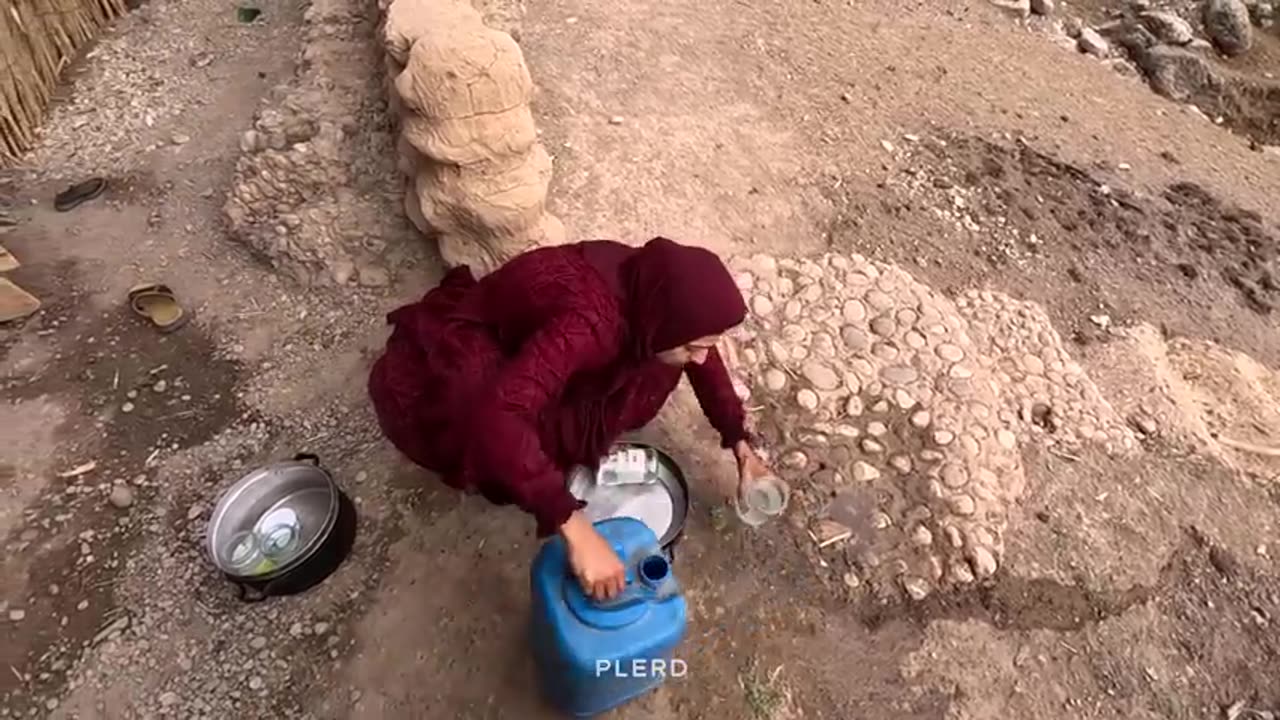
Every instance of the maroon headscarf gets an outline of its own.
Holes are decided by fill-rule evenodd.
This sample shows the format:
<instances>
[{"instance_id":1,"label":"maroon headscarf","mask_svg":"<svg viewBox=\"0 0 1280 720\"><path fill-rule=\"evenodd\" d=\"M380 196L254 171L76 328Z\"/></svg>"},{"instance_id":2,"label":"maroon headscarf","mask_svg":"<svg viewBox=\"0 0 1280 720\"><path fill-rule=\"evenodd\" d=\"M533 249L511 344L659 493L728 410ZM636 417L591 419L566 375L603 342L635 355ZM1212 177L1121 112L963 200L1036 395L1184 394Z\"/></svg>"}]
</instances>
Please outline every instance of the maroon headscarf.
<instances>
[{"instance_id":1,"label":"maroon headscarf","mask_svg":"<svg viewBox=\"0 0 1280 720\"><path fill-rule=\"evenodd\" d=\"M603 241L583 243L586 257L606 279L619 297L628 322L632 357L641 361L699 338L723 332L741 323L746 317L746 304L731 274L719 257L706 249L684 245L658 236L639 248L632 248L617 242Z\"/></svg>"}]
</instances>

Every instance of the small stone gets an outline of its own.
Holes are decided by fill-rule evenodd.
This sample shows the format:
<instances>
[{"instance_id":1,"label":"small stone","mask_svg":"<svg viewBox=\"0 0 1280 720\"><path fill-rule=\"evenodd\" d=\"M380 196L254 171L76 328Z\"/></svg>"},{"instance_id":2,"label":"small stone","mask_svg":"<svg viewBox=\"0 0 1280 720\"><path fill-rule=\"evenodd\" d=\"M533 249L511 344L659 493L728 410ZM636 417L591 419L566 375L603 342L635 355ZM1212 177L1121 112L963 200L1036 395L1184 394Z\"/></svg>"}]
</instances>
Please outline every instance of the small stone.
<instances>
[{"instance_id":1,"label":"small stone","mask_svg":"<svg viewBox=\"0 0 1280 720\"><path fill-rule=\"evenodd\" d=\"M803 388L796 395L796 403L803 409L809 411L816 410L819 404L819 397L815 392L807 388Z\"/></svg>"},{"instance_id":2,"label":"small stone","mask_svg":"<svg viewBox=\"0 0 1280 720\"><path fill-rule=\"evenodd\" d=\"M896 329L896 324L893 318L886 315L881 315L871 320L870 325L872 332L880 336L885 337L892 336Z\"/></svg>"},{"instance_id":3,"label":"small stone","mask_svg":"<svg viewBox=\"0 0 1280 720\"><path fill-rule=\"evenodd\" d=\"M842 580L846 586L852 589L857 589L861 584L860 578L852 571L848 571L843 574Z\"/></svg>"},{"instance_id":4,"label":"small stone","mask_svg":"<svg viewBox=\"0 0 1280 720\"><path fill-rule=\"evenodd\" d=\"M89 606L89 600L82 600L77 603L76 608L78 611L82 611L86 610Z\"/></svg>"},{"instance_id":5,"label":"small stone","mask_svg":"<svg viewBox=\"0 0 1280 720\"><path fill-rule=\"evenodd\" d=\"M248 684L249 689L253 691L257 691L262 689L264 685L264 682L261 677L254 676L249 679Z\"/></svg>"},{"instance_id":6,"label":"small stone","mask_svg":"<svg viewBox=\"0 0 1280 720\"><path fill-rule=\"evenodd\" d=\"M845 414L849 417L857 417L863 414L864 410L864 401L860 396L854 395L847 400L845 406Z\"/></svg>"},{"instance_id":7,"label":"small stone","mask_svg":"<svg viewBox=\"0 0 1280 720\"><path fill-rule=\"evenodd\" d=\"M803 451L795 450L786 454L781 458L781 462L784 467L800 470L804 469L808 463L808 457Z\"/></svg>"},{"instance_id":8,"label":"small stone","mask_svg":"<svg viewBox=\"0 0 1280 720\"><path fill-rule=\"evenodd\" d=\"M780 370L771 367L765 371L763 377L766 388L774 393L784 389L788 380L788 376Z\"/></svg>"},{"instance_id":9,"label":"small stone","mask_svg":"<svg viewBox=\"0 0 1280 720\"><path fill-rule=\"evenodd\" d=\"M931 531L923 525L916 525L911 534L911 542L919 546L928 546L932 544L933 540L933 535Z\"/></svg>"},{"instance_id":10,"label":"small stone","mask_svg":"<svg viewBox=\"0 0 1280 720\"><path fill-rule=\"evenodd\" d=\"M608 121L609 124L617 126L622 125L626 120L621 116L611 116Z\"/></svg>"},{"instance_id":11,"label":"small stone","mask_svg":"<svg viewBox=\"0 0 1280 720\"><path fill-rule=\"evenodd\" d=\"M1190 23L1174 13L1161 11L1148 11L1139 14L1139 18L1148 30L1161 42L1172 45L1187 45L1194 39L1194 32Z\"/></svg>"},{"instance_id":12,"label":"small stone","mask_svg":"<svg viewBox=\"0 0 1280 720\"><path fill-rule=\"evenodd\" d=\"M915 601L919 601L923 600L929 595L930 589L929 584L924 579L908 576L904 576L902 580L902 584L905 591L910 598Z\"/></svg>"},{"instance_id":13,"label":"small stone","mask_svg":"<svg viewBox=\"0 0 1280 720\"><path fill-rule=\"evenodd\" d=\"M923 429L928 427L931 422L931 414L926 410L918 410L910 415L910 421L913 426L918 429Z\"/></svg>"},{"instance_id":14,"label":"small stone","mask_svg":"<svg viewBox=\"0 0 1280 720\"><path fill-rule=\"evenodd\" d=\"M969 479L968 475L963 466L955 463L950 463L943 466L940 476L945 486L953 489L960 488L967 484Z\"/></svg>"},{"instance_id":15,"label":"small stone","mask_svg":"<svg viewBox=\"0 0 1280 720\"><path fill-rule=\"evenodd\" d=\"M957 495L950 499L949 504L952 511L956 514L962 516L972 516L976 511L976 504L973 498L967 495Z\"/></svg>"},{"instance_id":16,"label":"small stone","mask_svg":"<svg viewBox=\"0 0 1280 720\"><path fill-rule=\"evenodd\" d=\"M898 359L899 355L899 351L894 344L887 342L878 342L873 345L872 354L877 358L885 362L892 362Z\"/></svg>"},{"instance_id":17,"label":"small stone","mask_svg":"<svg viewBox=\"0 0 1280 720\"><path fill-rule=\"evenodd\" d=\"M1013 432L1003 428L996 431L996 438L1000 445L1006 449L1011 450L1015 449L1017 445L1017 439Z\"/></svg>"},{"instance_id":18,"label":"small stone","mask_svg":"<svg viewBox=\"0 0 1280 720\"><path fill-rule=\"evenodd\" d=\"M869 482L877 479L881 477L880 471L875 467L863 461L858 461L853 464L851 471L852 478L857 482Z\"/></svg>"},{"instance_id":19,"label":"small stone","mask_svg":"<svg viewBox=\"0 0 1280 720\"><path fill-rule=\"evenodd\" d=\"M904 365L884 367L880 372L880 377L886 384L895 385L904 385L914 382L918 377L918 373L914 368Z\"/></svg>"},{"instance_id":20,"label":"small stone","mask_svg":"<svg viewBox=\"0 0 1280 720\"><path fill-rule=\"evenodd\" d=\"M950 577L955 581L962 584L969 584L974 582L975 578L971 569L966 563L956 561L951 565L950 572Z\"/></svg>"},{"instance_id":21,"label":"small stone","mask_svg":"<svg viewBox=\"0 0 1280 720\"><path fill-rule=\"evenodd\" d=\"M172 707L180 702L180 698L176 692L170 691L166 691L159 696L159 702L164 707Z\"/></svg>"},{"instance_id":22,"label":"small stone","mask_svg":"<svg viewBox=\"0 0 1280 720\"><path fill-rule=\"evenodd\" d=\"M26 615L25 610L21 609L10 609L8 612L8 617L10 621L19 622L23 620Z\"/></svg>"},{"instance_id":23,"label":"small stone","mask_svg":"<svg viewBox=\"0 0 1280 720\"><path fill-rule=\"evenodd\" d=\"M861 440L860 445L861 449L866 453L871 454L878 454L884 452L885 448L883 444L871 438L865 438Z\"/></svg>"},{"instance_id":24,"label":"small stone","mask_svg":"<svg viewBox=\"0 0 1280 720\"><path fill-rule=\"evenodd\" d=\"M315 623L312 629L313 634L317 636L322 636L326 634L330 628L330 624L324 621Z\"/></svg>"},{"instance_id":25,"label":"small stone","mask_svg":"<svg viewBox=\"0 0 1280 720\"><path fill-rule=\"evenodd\" d=\"M1023 359L1023 366L1029 374L1038 375L1043 375L1045 371L1045 366L1043 360L1037 356L1028 354Z\"/></svg>"},{"instance_id":26,"label":"small stone","mask_svg":"<svg viewBox=\"0 0 1280 720\"><path fill-rule=\"evenodd\" d=\"M184 134L179 133L175 133L171 138L174 145L183 145L190 142L191 138Z\"/></svg>"},{"instance_id":27,"label":"small stone","mask_svg":"<svg viewBox=\"0 0 1280 720\"><path fill-rule=\"evenodd\" d=\"M871 523L873 527L878 530L883 530L889 528L892 524L892 519L886 514L882 512L877 512L872 515Z\"/></svg>"},{"instance_id":28,"label":"small stone","mask_svg":"<svg viewBox=\"0 0 1280 720\"><path fill-rule=\"evenodd\" d=\"M894 390L893 397L895 403L901 410L908 410L915 406L917 402L915 398L905 389L899 388Z\"/></svg>"},{"instance_id":29,"label":"small stone","mask_svg":"<svg viewBox=\"0 0 1280 720\"><path fill-rule=\"evenodd\" d=\"M888 430L887 426L883 423L878 421L871 421L867 427L867 433L873 437L881 437L887 434Z\"/></svg>"},{"instance_id":30,"label":"small stone","mask_svg":"<svg viewBox=\"0 0 1280 720\"><path fill-rule=\"evenodd\" d=\"M121 411L124 413L130 413L134 410L135 406L132 402L125 402L121 407Z\"/></svg>"},{"instance_id":31,"label":"small stone","mask_svg":"<svg viewBox=\"0 0 1280 720\"><path fill-rule=\"evenodd\" d=\"M1081 52L1100 58L1106 58L1110 51L1110 45L1097 31L1092 28L1083 28L1077 41L1077 46Z\"/></svg>"},{"instance_id":32,"label":"small stone","mask_svg":"<svg viewBox=\"0 0 1280 720\"><path fill-rule=\"evenodd\" d=\"M1205 30L1216 49L1230 57L1238 56L1248 51L1253 44L1251 19L1247 4L1242 0L1206 0L1202 6L1202 20Z\"/></svg>"},{"instance_id":33,"label":"small stone","mask_svg":"<svg viewBox=\"0 0 1280 720\"><path fill-rule=\"evenodd\" d=\"M852 299L845 302L842 308L842 317L846 323L855 324L860 324L866 319L867 313L866 307L861 300Z\"/></svg>"},{"instance_id":34,"label":"small stone","mask_svg":"<svg viewBox=\"0 0 1280 720\"><path fill-rule=\"evenodd\" d=\"M1032 13L1042 16L1049 16L1053 14L1055 10L1055 4L1054 0L1030 0L1030 8Z\"/></svg>"},{"instance_id":35,"label":"small stone","mask_svg":"<svg viewBox=\"0 0 1280 720\"><path fill-rule=\"evenodd\" d=\"M900 454L890 458L889 463L892 467L900 473L905 475L911 473L913 466L910 456Z\"/></svg>"},{"instance_id":36,"label":"small stone","mask_svg":"<svg viewBox=\"0 0 1280 720\"><path fill-rule=\"evenodd\" d=\"M956 364L951 367L948 373L951 378L961 380L972 378L974 374L973 370L962 364Z\"/></svg>"},{"instance_id":37,"label":"small stone","mask_svg":"<svg viewBox=\"0 0 1280 720\"><path fill-rule=\"evenodd\" d=\"M939 430L934 433L933 437L934 443L940 446L946 446L952 443L955 439L955 435L953 432L945 430Z\"/></svg>"},{"instance_id":38,"label":"small stone","mask_svg":"<svg viewBox=\"0 0 1280 720\"><path fill-rule=\"evenodd\" d=\"M298 622L294 622L291 626L289 630L289 634L294 637L301 637L305 633L305 629L302 623Z\"/></svg>"},{"instance_id":39,"label":"small stone","mask_svg":"<svg viewBox=\"0 0 1280 720\"><path fill-rule=\"evenodd\" d=\"M748 272L742 271L744 272L739 272L734 275L735 283L740 290L745 292L753 289L755 283L754 276Z\"/></svg>"},{"instance_id":40,"label":"small stone","mask_svg":"<svg viewBox=\"0 0 1280 720\"><path fill-rule=\"evenodd\" d=\"M1135 429L1145 436L1152 437L1156 435L1158 431L1158 425L1154 419L1144 414L1137 414L1129 418L1130 425Z\"/></svg>"},{"instance_id":41,"label":"small stone","mask_svg":"<svg viewBox=\"0 0 1280 720\"><path fill-rule=\"evenodd\" d=\"M189 521L193 521L199 518L203 514L205 509L202 503L196 502L188 509L187 518Z\"/></svg>"},{"instance_id":42,"label":"small stone","mask_svg":"<svg viewBox=\"0 0 1280 720\"><path fill-rule=\"evenodd\" d=\"M126 485L120 484L113 487L109 495L109 500L110 504L119 509L125 509L131 506L134 501L133 491Z\"/></svg>"},{"instance_id":43,"label":"small stone","mask_svg":"<svg viewBox=\"0 0 1280 720\"><path fill-rule=\"evenodd\" d=\"M774 310L774 304L768 297L761 295L757 295L752 300L752 310L757 316L766 317L770 315Z\"/></svg>"},{"instance_id":44,"label":"small stone","mask_svg":"<svg viewBox=\"0 0 1280 720\"><path fill-rule=\"evenodd\" d=\"M994 556L990 550L981 546L976 546L970 549L970 559L975 575L979 578L987 578L994 574L997 568L997 563Z\"/></svg>"},{"instance_id":45,"label":"small stone","mask_svg":"<svg viewBox=\"0 0 1280 720\"><path fill-rule=\"evenodd\" d=\"M840 386L841 380L835 371L826 365L818 362L806 362L802 368L802 372L807 380L820 390L833 391Z\"/></svg>"},{"instance_id":46,"label":"small stone","mask_svg":"<svg viewBox=\"0 0 1280 720\"><path fill-rule=\"evenodd\" d=\"M881 312L889 309L893 307L895 303L892 297L883 291L876 289L871 289L866 296L866 303L873 309Z\"/></svg>"},{"instance_id":47,"label":"small stone","mask_svg":"<svg viewBox=\"0 0 1280 720\"><path fill-rule=\"evenodd\" d=\"M841 328L840 335L843 342L847 349L856 353L860 353L865 351L871 346L871 339L865 332L851 325L846 325Z\"/></svg>"},{"instance_id":48,"label":"small stone","mask_svg":"<svg viewBox=\"0 0 1280 720\"><path fill-rule=\"evenodd\" d=\"M250 647L255 650L261 650L265 648L268 642L266 638L260 635L257 635L250 639Z\"/></svg>"},{"instance_id":49,"label":"small stone","mask_svg":"<svg viewBox=\"0 0 1280 720\"><path fill-rule=\"evenodd\" d=\"M964 351L959 347L953 344L947 343L942 343L935 349L935 353L944 361L953 363L962 361L965 357Z\"/></svg>"}]
</instances>

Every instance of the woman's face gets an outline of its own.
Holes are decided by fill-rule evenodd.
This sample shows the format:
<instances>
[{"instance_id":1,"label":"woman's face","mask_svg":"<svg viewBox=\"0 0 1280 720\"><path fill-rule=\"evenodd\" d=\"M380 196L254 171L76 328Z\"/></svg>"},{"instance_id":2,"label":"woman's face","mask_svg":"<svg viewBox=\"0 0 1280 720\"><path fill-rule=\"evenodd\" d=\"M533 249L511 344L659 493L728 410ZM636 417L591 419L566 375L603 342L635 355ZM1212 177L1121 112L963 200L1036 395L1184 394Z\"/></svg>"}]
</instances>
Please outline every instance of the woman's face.
<instances>
[{"instance_id":1,"label":"woman's face","mask_svg":"<svg viewBox=\"0 0 1280 720\"><path fill-rule=\"evenodd\" d=\"M690 363L701 364L706 361L710 351L719 343L721 335L713 335L700 338L675 348L657 353L657 357L661 362L673 366L682 367Z\"/></svg>"}]
</instances>

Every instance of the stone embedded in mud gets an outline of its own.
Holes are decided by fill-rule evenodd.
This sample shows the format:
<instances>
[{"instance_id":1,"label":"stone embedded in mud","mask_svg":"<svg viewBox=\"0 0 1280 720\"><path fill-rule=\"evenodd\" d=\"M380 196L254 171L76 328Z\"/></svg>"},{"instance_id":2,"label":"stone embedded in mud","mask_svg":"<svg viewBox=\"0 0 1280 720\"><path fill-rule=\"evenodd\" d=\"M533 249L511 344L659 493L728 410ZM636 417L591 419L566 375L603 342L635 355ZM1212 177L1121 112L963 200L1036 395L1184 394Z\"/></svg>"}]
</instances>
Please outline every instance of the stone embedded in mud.
<instances>
[{"instance_id":1,"label":"stone embedded in mud","mask_svg":"<svg viewBox=\"0 0 1280 720\"><path fill-rule=\"evenodd\" d=\"M774 310L774 303L766 296L758 295L752 298L751 305L752 310L757 316L764 317L771 315Z\"/></svg>"},{"instance_id":2,"label":"stone embedded in mud","mask_svg":"<svg viewBox=\"0 0 1280 720\"><path fill-rule=\"evenodd\" d=\"M1163 11L1148 11L1139 14L1139 18L1147 29L1161 42L1171 45L1187 45L1194 39L1194 32L1191 23L1174 13Z\"/></svg>"},{"instance_id":3,"label":"stone embedded in mud","mask_svg":"<svg viewBox=\"0 0 1280 720\"><path fill-rule=\"evenodd\" d=\"M997 569L997 562L994 556L988 548L981 546L975 546L970 549L970 558L974 573L979 578L987 578L993 575Z\"/></svg>"},{"instance_id":4,"label":"stone embedded in mud","mask_svg":"<svg viewBox=\"0 0 1280 720\"><path fill-rule=\"evenodd\" d=\"M765 386L769 390L775 392L781 391L785 388L788 379L786 374L776 368L770 368L765 371L763 377Z\"/></svg>"},{"instance_id":5,"label":"stone embedded in mud","mask_svg":"<svg viewBox=\"0 0 1280 720\"><path fill-rule=\"evenodd\" d=\"M856 461L851 468L851 474L854 480L858 482L868 482L881 478L881 473L877 468L863 461Z\"/></svg>"},{"instance_id":6,"label":"stone embedded in mud","mask_svg":"<svg viewBox=\"0 0 1280 720\"><path fill-rule=\"evenodd\" d=\"M1081 52L1100 58L1106 58L1110 53L1110 45L1097 31L1092 28L1083 28L1077 41L1077 46Z\"/></svg>"},{"instance_id":7,"label":"stone embedded in mud","mask_svg":"<svg viewBox=\"0 0 1280 720\"><path fill-rule=\"evenodd\" d=\"M1212 43L1219 51L1228 56L1238 56L1248 51L1253 44L1251 19L1248 8L1242 0L1205 0L1202 9L1202 21Z\"/></svg>"},{"instance_id":8,"label":"stone embedded in mud","mask_svg":"<svg viewBox=\"0 0 1280 720\"><path fill-rule=\"evenodd\" d=\"M840 377L827 365L813 361L804 363L802 372L807 380L820 390L829 391L837 389L841 383Z\"/></svg>"},{"instance_id":9,"label":"stone embedded in mud","mask_svg":"<svg viewBox=\"0 0 1280 720\"><path fill-rule=\"evenodd\" d=\"M924 579L908 576L904 576L902 580L903 589L912 600L917 601L923 600L930 594L930 586Z\"/></svg>"},{"instance_id":10,"label":"stone embedded in mud","mask_svg":"<svg viewBox=\"0 0 1280 720\"><path fill-rule=\"evenodd\" d=\"M807 388L799 390L796 396L796 403L805 410L812 411L817 409L820 401L818 395L813 391Z\"/></svg>"}]
</instances>

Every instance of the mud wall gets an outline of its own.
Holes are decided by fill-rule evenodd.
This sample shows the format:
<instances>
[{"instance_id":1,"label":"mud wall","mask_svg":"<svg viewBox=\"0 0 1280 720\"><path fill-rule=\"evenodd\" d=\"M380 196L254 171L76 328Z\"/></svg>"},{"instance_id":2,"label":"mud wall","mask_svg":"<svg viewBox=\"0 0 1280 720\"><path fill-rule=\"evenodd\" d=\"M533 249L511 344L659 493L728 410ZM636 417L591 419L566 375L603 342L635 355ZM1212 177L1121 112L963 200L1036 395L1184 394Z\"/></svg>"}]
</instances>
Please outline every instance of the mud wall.
<instances>
[{"instance_id":1,"label":"mud wall","mask_svg":"<svg viewBox=\"0 0 1280 720\"><path fill-rule=\"evenodd\" d=\"M477 275L485 274L526 248L565 242L562 222L546 211L546 195L552 172L552 158L538 141L530 106L534 86L520 49L511 35L487 26L482 15L466 0L379 0L384 15L381 29L389 105L397 124L396 162L405 184L404 206L407 216L421 232L438 240L440 253L448 266L469 265Z\"/></svg>"}]
</instances>

